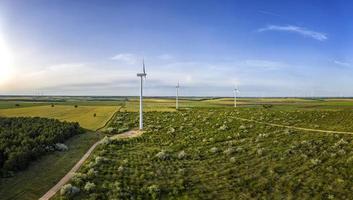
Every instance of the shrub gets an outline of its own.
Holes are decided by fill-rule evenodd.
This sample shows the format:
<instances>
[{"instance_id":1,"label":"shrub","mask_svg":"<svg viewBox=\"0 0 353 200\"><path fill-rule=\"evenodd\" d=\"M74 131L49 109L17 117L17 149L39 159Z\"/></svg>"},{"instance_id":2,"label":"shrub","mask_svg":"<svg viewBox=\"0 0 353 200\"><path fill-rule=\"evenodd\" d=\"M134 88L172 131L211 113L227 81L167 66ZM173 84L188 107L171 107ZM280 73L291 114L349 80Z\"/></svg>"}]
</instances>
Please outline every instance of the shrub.
<instances>
[{"instance_id":1,"label":"shrub","mask_svg":"<svg viewBox=\"0 0 353 200\"><path fill-rule=\"evenodd\" d=\"M313 166L314 164L314 166L322 162L318 159L311 159L310 161Z\"/></svg>"},{"instance_id":2,"label":"shrub","mask_svg":"<svg viewBox=\"0 0 353 200\"><path fill-rule=\"evenodd\" d=\"M153 200L154 199L157 199L160 193L160 189L158 185L152 185L148 187L148 191L151 195Z\"/></svg>"},{"instance_id":3,"label":"shrub","mask_svg":"<svg viewBox=\"0 0 353 200\"><path fill-rule=\"evenodd\" d=\"M84 190L88 192L90 192L94 191L96 187L95 183L89 182L87 182L84 187Z\"/></svg>"},{"instance_id":4,"label":"shrub","mask_svg":"<svg viewBox=\"0 0 353 200\"><path fill-rule=\"evenodd\" d=\"M246 126L242 125L240 126L239 127L240 130L245 130L246 128Z\"/></svg>"},{"instance_id":5,"label":"shrub","mask_svg":"<svg viewBox=\"0 0 353 200\"><path fill-rule=\"evenodd\" d=\"M212 147L210 150L211 153L218 153L219 151L220 150L216 147Z\"/></svg>"},{"instance_id":6,"label":"shrub","mask_svg":"<svg viewBox=\"0 0 353 200\"><path fill-rule=\"evenodd\" d=\"M74 184L75 182L75 185L81 185L81 184L85 178L86 176L85 174L79 173L75 173L71 180Z\"/></svg>"},{"instance_id":7,"label":"shrub","mask_svg":"<svg viewBox=\"0 0 353 200\"><path fill-rule=\"evenodd\" d=\"M66 151L70 148L66 147L68 146L62 143L56 143L55 145L55 149L59 151Z\"/></svg>"},{"instance_id":8,"label":"shrub","mask_svg":"<svg viewBox=\"0 0 353 200\"><path fill-rule=\"evenodd\" d=\"M178 154L178 158L181 159L185 158L186 156L186 154L184 150L180 151Z\"/></svg>"},{"instance_id":9,"label":"shrub","mask_svg":"<svg viewBox=\"0 0 353 200\"><path fill-rule=\"evenodd\" d=\"M102 142L100 142L104 145L107 145L111 143L111 139L107 136L105 136L102 140Z\"/></svg>"},{"instance_id":10,"label":"shrub","mask_svg":"<svg viewBox=\"0 0 353 200\"><path fill-rule=\"evenodd\" d=\"M230 147L231 148L226 149L223 153L227 155L230 155L234 153L235 152L234 148Z\"/></svg>"},{"instance_id":11,"label":"shrub","mask_svg":"<svg viewBox=\"0 0 353 200\"><path fill-rule=\"evenodd\" d=\"M118 170L119 172L123 172L124 171L124 167L123 166L119 166Z\"/></svg>"},{"instance_id":12,"label":"shrub","mask_svg":"<svg viewBox=\"0 0 353 200\"><path fill-rule=\"evenodd\" d=\"M60 191L60 193L62 196L71 197L80 192L80 189L76 187L71 185L72 184L67 184L63 186L62 187Z\"/></svg>"},{"instance_id":13,"label":"shrub","mask_svg":"<svg viewBox=\"0 0 353 200\"><path fill-rule=\"evenodd\" d=\"M165 152L167 151L164 150L160 151L160 152L156 154L156 157L161 160L165 160L169 158L169 155Z\"/></svg>"},{"instance_id":14,"label":"shrub","mask_svg":"<svg viewBox=\"0 0 353 200\"><path fill-rule=\"evenodd\" d=\"M273 105L271 104L266 104L262 105L264 107L262 108L268 109L273 107Z\"/></svg>"},{"instance_id":15,"label":"shrub","mask_svg":"<svg viewBox=\"0 0 353 200\"><path fill-rule=\"evenodd\" d=\"M260 156L264 155L264 148L261 148L257 150L257 154Z\"/></svg>"},{"instance_id":16,"label":"shrub","mask_svg":"<svg viewBox=\"0 0 353 200\"><path fill-rule=\"evenodd\" d=\"M115 129L112 127L108 127L106 130L106 132L110 134L114 132Z\"/></svg>"},{"instance_id":17,"label":"shrub","mask_svg":"<svg viewBox=\"0 0 353 200\"><path fill-rule=\"evenodd\" d=\"M218 130L223 131L227 130L229 128L224 124L221 126L220 126Z\"/></svg>"},{"instance_id":18,"label":"shrub","mask_svg":"<svg viewBox=\"0 0 353 200\"><path fill-rule=\"evenodd\" d=\"M93 177L97 175L98 172L96 171L92 168L88 170L90 171L87 172L87 174L89 177Z\"/></svg>"}]
</instances>

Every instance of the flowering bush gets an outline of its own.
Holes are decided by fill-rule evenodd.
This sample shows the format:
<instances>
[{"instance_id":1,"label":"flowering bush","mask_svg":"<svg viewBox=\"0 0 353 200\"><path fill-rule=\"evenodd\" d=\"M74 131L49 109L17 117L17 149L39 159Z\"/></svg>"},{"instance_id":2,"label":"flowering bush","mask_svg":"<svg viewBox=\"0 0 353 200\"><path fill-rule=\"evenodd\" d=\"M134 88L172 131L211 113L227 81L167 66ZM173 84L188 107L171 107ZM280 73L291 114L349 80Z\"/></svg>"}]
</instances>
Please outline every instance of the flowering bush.
<instances>
[{"instance_id":1,"label":"flowering bush","mask_svg":"<svg viewBox=\"0 0 353 200\"><path fill-rule=\"evenodd\" d=\"M353 138L349 135L339 135L323 133L316 133L266 125L237 119L238 116L256 120L261 116L263 121L267 121L285 124L306 123L306 127L313 127L311 118L317 115L308 116L300 112L256 109L255 108L219 109L200 109L180 110L176 112L145 112L145 119L146 126L143 136L126 140L111 140L108 145L100 145L91 160L82 167L80 174L87 174L78 181L73 179L72 183L84 190L87 183L95 183L95 189L91 192L85 192L74 198L83 199L95 198L100 199L231 199L237 196L252 199L281 199L289 196L294 199L308 199L312 198L325 199L330 195L338 199L349 199L353 194L351 190L353 184L350 180L351 170L350 166L353 162ZM118 124L113 128L138 126L138 112L125 112L118 122L113 120L111 124ZM330 120L329 114L323 119ZM317 121L321 128L326 127Z\"/></svg>"},{"instance_id":2,"label":"flowering bush","mask_svg":"<svg viewBox=\"0 0 353 200\"><path fill-rule=\"evenodd\" d=\"M80 189L76 187L71 185L72 184L67 184L63 186L62 187L60 191L60 193L62 196L71 197L75 195L80 192Z\"/></svg>"}]
</instances>

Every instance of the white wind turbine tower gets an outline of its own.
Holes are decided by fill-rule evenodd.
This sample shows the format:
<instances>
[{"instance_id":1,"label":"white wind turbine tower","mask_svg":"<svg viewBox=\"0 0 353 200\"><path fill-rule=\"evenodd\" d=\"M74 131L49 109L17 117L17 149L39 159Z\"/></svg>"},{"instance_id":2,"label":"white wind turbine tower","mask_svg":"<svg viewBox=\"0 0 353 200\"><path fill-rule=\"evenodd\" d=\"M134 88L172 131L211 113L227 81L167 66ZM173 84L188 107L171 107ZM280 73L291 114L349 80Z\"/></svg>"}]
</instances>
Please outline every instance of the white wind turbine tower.
<instances>
[{"instance_id":1,"label":"white wind turbine tower","mask_svg":"<svg viewBox=\"0 0 353 200\"><path fill-rule=\"evenodd\" d=\"M180 85L179 84L179 80L178 83L176 87L176 110L180 109L179 108L179 89Z\"/></svg>"},{"instance_id":2,"label":"white wind turbine tower","mask_svg":"<svg viewBox=\"0 0 353 200\"><path fill-rule=\"evenodd\" d=\"M237 105L237 93L239 92L238 88L235 88L234 91L234 106L236 109Z\"/></svg>"},{"instance_id":3,"label":"white wind turbine tower","mask_svg":"<svg viewBox=\"0 0 353 200\"><path fill-rule=\"evenodd\" d=\"M143 72L141 73L137 73L137 76L140 77L140 113L139 118L140 116L139 123L139 129L142 130L143 128L143 78L146 78L145 66L144 59L143 60Z\"/></svg>"}]
</instances>

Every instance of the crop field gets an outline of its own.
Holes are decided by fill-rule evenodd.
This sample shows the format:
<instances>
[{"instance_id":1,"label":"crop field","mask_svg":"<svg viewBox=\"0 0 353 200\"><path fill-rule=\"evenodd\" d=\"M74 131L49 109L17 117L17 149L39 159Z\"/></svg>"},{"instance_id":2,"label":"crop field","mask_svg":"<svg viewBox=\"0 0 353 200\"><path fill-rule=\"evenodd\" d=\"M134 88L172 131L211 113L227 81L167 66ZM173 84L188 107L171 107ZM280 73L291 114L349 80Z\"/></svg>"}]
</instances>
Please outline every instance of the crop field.
<instances>
[{"instance_id":1,"label":"crop field","mask_svg":"<svg viewBox=\"0 0 353 200\"><path fill-rule=\"evenodd\" d=\"M153 111L175 111L175 99L171 98L160 99L154 98L146 98L148 99L144 99L144 109L146 112ZM184 98L186 99L179 99L179 108L182 109L188 108L203 107L220 107L224 106L224 105L217 103L218 104L213 104L207 101L190 99ZM129 101L126 101L124 110L132 112L136 112L139 111L139 100L137 99L129 99Z\"/></svg>"},{"instance_id":2,"label":"crop field","mask_svg":"<svg viewBox=\"0 0 353 200\"><path fill-rule=\"evenodd\" d=\"M55 105L53 108L50 104L45 106L41 106L18 108L4 109L0 109L0 116L9 117L29 116L34 117L40 117L53 118L58 119L62 121L77 122L84 128L92 130L95 130L104 126L107 122L119 108L119 106L77 106L77 107L69 105Z\"/></svg>"},{"instance_id":3,"label":"crop field","mask_svg":"<svg viewBox=\"0 0 353 200\"><path fill-rule=\"evenodd\" d=\"M351 126L345 127L345 123L334 123L344 119L344 116L334 119L342 114L335 111L315 112L294 112L252 108L225 109L219 108L194 108L175 112L146 112L145 117L146 126L144 134L140 137L127 140L112 140L107 138L95 153L68 184L61 191L61 196L57 194L56 199L74 198L79 199L232 199L236 196L240 199L349 199L353 194L353 167L353 135L347 134L326 133L298 130L273 126L250 121L243 121L238 118L266 120L272 122L293 124L311 128L313 121L322 129L353 131ZM118 129L122 127L133 128L137 126L138 112L120 112L109 125ZM328 123L331 119L336 121Z\"/></svg>"}]
</instances>

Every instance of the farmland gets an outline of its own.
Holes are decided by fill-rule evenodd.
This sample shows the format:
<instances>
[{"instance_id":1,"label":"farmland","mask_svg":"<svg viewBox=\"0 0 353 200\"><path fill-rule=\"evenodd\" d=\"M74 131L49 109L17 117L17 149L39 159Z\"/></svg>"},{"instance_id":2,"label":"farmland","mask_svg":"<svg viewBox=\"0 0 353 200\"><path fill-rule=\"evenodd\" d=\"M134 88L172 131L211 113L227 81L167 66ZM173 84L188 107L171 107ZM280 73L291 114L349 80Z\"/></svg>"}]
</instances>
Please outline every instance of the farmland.
<instances>
[{"instance_id":1,"label":"farmland","mask_svg":"<svg viewBox=\"0 0 353 200\"><path fill-rule=\"evenodd\" d=\"M140 137L121 140L107 139L103 142L75 176L53 199L230 199L235 196L245 199L281 199L285 198L302 199L346 199L351 196L353 156L353 125L350 120L353 116L353 101L349 99L311 99L277 98L258 99L254 98L240 98L238 102L239 108L233 108L233 98L181 98L180 103L180 110L176 111L174 98L145 98L145 131ZM0 184L3 189L0 193L6 199L37 199L59 180L91 145L105 135L112 136L137 127L139 103L137 98L96 100L66 98L64 102L52 104L26 101L29 106L24 106L23 102L17 107L0 109L0 116L39 116L80 123L84 128L95 130L106 125L99 134L85 133L68 140L69 152L55 152L34 162L25 170L18 173L13 177L2 180ZM320 132L298 129L294 127L333 131L344 131L349 133ZM14 101L9 100L7 105L14 105Z\"/></svg>"},{"instance_id":2,"label":"farmland","mask_svg":"<svg viewBox=\"0 0 353 200\"><path fill-rule=\"evenodd\" d=\"M78 188L79 192L75 195L75 199L87 199L91 198L102 199L231 199L235 196L245 199L281 199L285 198L302 199L347 199L352 196L352 186L353 145L352 135L346 134L325 133L306 131L277 127L239 119L245 117L249 119L258 118L265 120L281 119L276 123L287 123L310 127L312 122L316 121L320 128L339 130L353 131L350 126L346 127L344 123L335 124L340 118L330 124L324 123L342 114L335 111L326 111L322 113L323 118L318 118L321 111L313 112L300 112L282 111L275 109L249 108L228 109L220 108L195 108L176 112L146 112L146 125L145 132L141 137L128 140L108 140L95 153L74 178L58 198L73 197L70 188ZM132 128L137 126L137 112L121 112L109 125L118 129L122 127Z\"/></svg>"},{"instance_id":3,"label":"farmland","mask_svg":"<svg viewBox=\"0 0 353 200\"><path fill-rule=\"evenodd\" d=\"M104 126L105 124L119 108L118 106L77 106L77 107L69 105L56 105L52 107L51 105L46 105L44 106L36 106L20 108L0 109L0 116L9 117L27 116L28 117L41 117L58 119L62 121L77 122L84 128L88 129L95 130Z\"/></svg>"}]
</instances>

